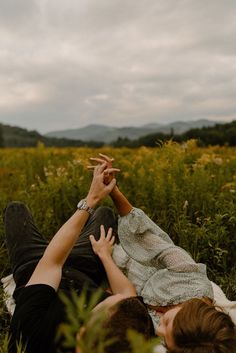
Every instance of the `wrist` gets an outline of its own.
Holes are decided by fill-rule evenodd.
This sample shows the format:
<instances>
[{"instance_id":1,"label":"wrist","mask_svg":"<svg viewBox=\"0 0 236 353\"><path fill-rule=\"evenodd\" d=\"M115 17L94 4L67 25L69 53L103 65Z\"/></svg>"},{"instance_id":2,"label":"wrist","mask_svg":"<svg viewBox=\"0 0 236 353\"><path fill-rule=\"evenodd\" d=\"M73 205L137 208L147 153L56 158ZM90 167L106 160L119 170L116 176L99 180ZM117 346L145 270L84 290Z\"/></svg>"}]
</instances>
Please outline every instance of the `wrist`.
<instances>
[{"instance_id":1,"label":"wrist","mask_svg":"<svg viewBox=\"0 0 236 353\"><path fill-rule=\"evenodd\" d=\"M103 251L97 253L97 254L102 262L106 261L108 259L112 258L111 254L106 252L101 252Z\"/></svg>"},{"instance_id":2,"label":"wrist","mask_svg":"<svg viewBox=\"0 0 236 353\"><path fill-rule=\"evenodd\" d=\"M96 207L97 203L98 205L99 200L100 199L98 199L92 195L88 194L86 198L85 197L87 205L92 208Z\"/></svg>"},{"instance_id":3,"label":"wrist","mask_svg":"<svg viewBox=\"0 0 236 353\"><path fill-rule=\"evenodd\" d=\"M116 184L110 193L111 198L112 197L119 193L120 192L118 187L117 184Z\"/></svg>"}]
</instances>

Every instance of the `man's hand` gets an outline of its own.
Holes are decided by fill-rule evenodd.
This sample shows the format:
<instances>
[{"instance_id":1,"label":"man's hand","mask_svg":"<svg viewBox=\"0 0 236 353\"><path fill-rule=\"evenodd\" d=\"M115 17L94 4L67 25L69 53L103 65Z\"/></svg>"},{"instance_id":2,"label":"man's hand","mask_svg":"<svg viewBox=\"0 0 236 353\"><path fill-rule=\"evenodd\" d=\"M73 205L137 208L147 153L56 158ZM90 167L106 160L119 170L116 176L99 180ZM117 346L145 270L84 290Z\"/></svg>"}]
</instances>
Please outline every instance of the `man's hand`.
<instances>
[{"instance_id":1,"label":"man's hand","mask_svg":"<svg viewBox=\"0 0 236 353\"><path fill-rule=\"evenodd\" d=\"M103 162L103 163L98 165L94 167L93 178L90 188L90 189L86 198L86 199L88 206L93 207L101 200L111 192L114 187L116 183L116 179L114 178L106 185L104 182L104 173L107 168L107 162ZM119 169L114 168L110 168L108 169L109 173L114 173L119 171Z\"/></svg>"},{"instance_id":2,"label":"man's hand","mask_svg":"<svg viewBox=\"0 0 236 353\"><path fill-rule=\"evenodd\" d=\"M97 242L92 234L90 236L90 240L93 250L99 257L102 262L106 272L109 284L113 294L122 296L119 300L132 296L136 296L136 291L133 285L130 281L122 272L117 266L111 256L113 243L114 245L115 238L112 234L112 228L109 229L107 235L105 234L105 230L103 225L101 225L101 231L100 238Z\"/></svg>"},{"instance_id":3,"label":"man's hand","mask_svg":"<svg viewBox=\"0 0 236 353\"><path fill-rule=\"evenodd\" d=\"M101 225L100 230L100 238L97 242L92 234L91 236L90 234L90 240L94 253L100 257L101 258L103 258L111 255L114 242L115 242L115 236L112 235L112 228L109 228L107 235L105 234L105 230L103 225Z\"/></svg>"}]
</instances>

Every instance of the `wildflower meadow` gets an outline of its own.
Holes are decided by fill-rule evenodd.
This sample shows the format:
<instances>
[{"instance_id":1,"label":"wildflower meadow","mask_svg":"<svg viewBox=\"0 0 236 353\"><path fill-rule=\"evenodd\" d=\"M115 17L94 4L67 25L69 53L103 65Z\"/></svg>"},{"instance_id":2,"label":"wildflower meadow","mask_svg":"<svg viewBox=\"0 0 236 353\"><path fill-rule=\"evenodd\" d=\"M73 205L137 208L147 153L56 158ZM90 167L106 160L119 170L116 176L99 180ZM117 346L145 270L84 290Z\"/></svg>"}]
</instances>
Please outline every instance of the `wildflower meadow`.
<instances>
[{"instance_id":1,"label":"wildflower meadow","mask_svg":"<svg viewBox=\"0 0 236 353\"><path fill-rule=\"evenodd\" d=\"M167 232L176 243L188 251L197 262L201 262L207 265L209 279L219 284L230 299L236 300L236 149L228 147L217 147L199 148L193 139L182 145L171 142L161 143L155 148L148 148L142 147L137 149L119 148L115 149L106 147L100 149L80 148L45 148L43 144L38 143L38 148L0 149L0 207L2 212L9 201L17 200L25 202L29 207L41 232L49 239L53 236L57 230L73 213L79 200L86 196L92 176L87 167L90 163L88 158L97 156L99 152L106 154L115 158L114 166L122 169L117 176L118 186L134 206L141 208L148 214L151 219ZM4 232L2 218L0 222L1 252L0 261L1 277L6 276L11 272L4 243ZM1 342L0 346L4 346L4 339L9 323L9 317L3 302L3 293L1 288L0 296L1 300L0 315ZM113 207L111 201L108 197L103 204Z\"/></svg>"}]
</instances>

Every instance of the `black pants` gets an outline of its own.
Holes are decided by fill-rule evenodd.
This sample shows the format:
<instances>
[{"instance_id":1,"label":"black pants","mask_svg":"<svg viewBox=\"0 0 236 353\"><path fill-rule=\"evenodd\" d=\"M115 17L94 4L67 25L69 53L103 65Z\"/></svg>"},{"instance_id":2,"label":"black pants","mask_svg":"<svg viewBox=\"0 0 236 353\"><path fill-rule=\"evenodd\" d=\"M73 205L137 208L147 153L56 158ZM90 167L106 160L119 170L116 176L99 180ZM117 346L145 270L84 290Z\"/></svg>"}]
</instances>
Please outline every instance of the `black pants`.
<instances>
[{"instance_id":1,"label":"black pants","mask_svg":"<svg viewBox=\"0 0 236 353\"><path fill-rule=\"evenodd\" d=\"M23 286L27 283L33 272L38 262L42 256L48 244L48 242L40 233L34 222L32 215L26 205L20 202L11 202L4 211L4 221L6 241L10 262L16 286L15 294L18 288ZM107 207L99 207L88 220L69 256L63 268L62 279L60 286L61 288L68 287L76 287L78 272L86 275L99 286L106 280L106 276L104 268L98 256L95 255L90 244L89 235L92 233L97 240L100 236L100 225L103 224L107 232L108 227L113 227L113 233L117 233L117 222L111 209ZM79 275L78 286L81 286L81 277Z\"/></svg>"}]
</instances>

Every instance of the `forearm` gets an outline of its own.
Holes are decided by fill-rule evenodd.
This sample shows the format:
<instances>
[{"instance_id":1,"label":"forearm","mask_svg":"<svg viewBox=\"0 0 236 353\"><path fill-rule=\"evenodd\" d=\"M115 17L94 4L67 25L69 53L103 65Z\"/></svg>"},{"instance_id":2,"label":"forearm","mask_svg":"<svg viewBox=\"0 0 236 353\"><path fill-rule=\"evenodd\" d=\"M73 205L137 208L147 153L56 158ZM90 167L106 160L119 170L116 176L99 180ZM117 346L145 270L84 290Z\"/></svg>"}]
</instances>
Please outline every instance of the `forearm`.
<instances>
[{"instance_id":1,"label":"forearm","mask_svg":"<svg viewBox=\"0 0 236 353\"><path fill-rule=\"evenodd\" d=\"M79 236L89 216L88 212L81 210L77 210L67 222L60 228L51 241L48 246L43 256L43 258L49 262L54 264L63 265Z\"/></svg>"},{"instance_id":2,"label":"forearm","mask_svg":"<svg viewBox=\"0 0 236 353\"><path fill-rule=\"evenodd\" d=\"M47 247L43 256L40 260L35 269L30 279L27 283L27 285L39 284L46 284L52 286L56 291L58 287L61 279L62 269L63 265L66 260L78 237L88 217L87 211L77 210L74 214L59 230L55 235Z\"/></svg>"},{"instance_id":3,"label":"forearm","mask_svg":"<svg viewBox=\"0 0 236 353\"><path fill-rule=\"evenodd\" d=\"M113 294L122 294L128 296L134 296L136 295L136 291L134 286L130 281L122 272L117 266L114 262L111 256L112 255L105 254L107 255L103 255L99 256L102 262L106 272L108 278L109 284Z\"/></svg>"},{"instance_id":4,"label":"forearm","mask_svg":"<svg viewBox=\"0 0 236 353\"><path fill-rule=\"evenodd\" d=\"M117 210L120 216L124 216L128 214L132 210L132 206L131 204L117 186L116 185L110 194L110 195Z\"/></svg>"},{"instance_id":5,"label":"forearm","mask_svg":"<svg viewBox=\"0 0 236 353\"><path fill-rule=\"evenodd\" d=\"M79 236L84 226L88 219L89 215L88 211L81 210L77 210L62 226L54 236L50 242L44 254L43 258L49 262L55 264L63 266L63 265ZM86 197L87 205L93 208L95 207L98 201L93 199L89 195Z\"/></svg>"}]
</instances>

